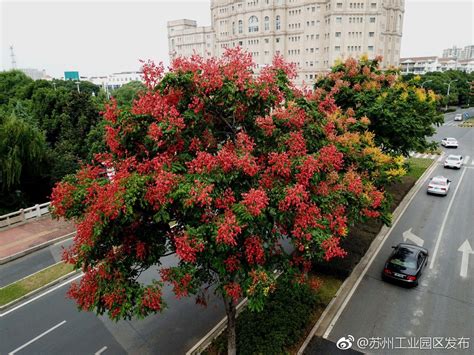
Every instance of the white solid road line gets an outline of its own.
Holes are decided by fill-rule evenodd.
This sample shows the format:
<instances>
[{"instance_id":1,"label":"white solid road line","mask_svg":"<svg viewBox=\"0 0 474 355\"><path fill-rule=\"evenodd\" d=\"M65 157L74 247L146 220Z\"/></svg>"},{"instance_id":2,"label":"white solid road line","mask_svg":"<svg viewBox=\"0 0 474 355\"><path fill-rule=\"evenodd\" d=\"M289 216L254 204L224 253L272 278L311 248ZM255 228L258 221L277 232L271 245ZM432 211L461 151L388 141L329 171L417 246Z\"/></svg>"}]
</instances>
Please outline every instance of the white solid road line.
<instances>
[{"instance_id":1,"label":"white solid road line","mask_svg":"<svg viewBox=\"0 0 474 355\"><path fill-rule=\"evenodd\" d=\"M51 328L47 330L33 339L28 342L24 344L18 348L9 353L9 355L13 355L17 352L21 350L29 345L47 334L66 323L66 320L63 320L63 321Z\"/></svg>"},{"instance_id":2,"label":"white solid road line","mask_svg":"<svg viewBox=\"0 0 474 355\"><path fill-rule=\"evenodd\" d=\"M449 203L448 206L447 210L443 219L442 223L437 239L434 250L432 254L430 265L430 269L432 269L434 265L442 236L444 231L448 216L450 211L456 195L460 186L461 186L462 180L467 169L463 169L461 176L455 190Z\"/></svg>"},{"instance_id":3,"label":"white solid road line","mask_svg":"<svg viewBox=\"0 0 474 355\"><path fill-rule=\"evenodd\" d=\"M352 288L335 315L331 321L323 336L326 340L336 324L342 313L352 297L357 288L383 246L405 212L410 205L412 201L429 178L432 172L436 166L436 164L432 164L430 168L423 174L427 174L420 183L400 213L389 229L370 259L362 272L355 283Z\"/></svg>"},{"instance_id":4,"label":"white solid road line","mask_svg":"<svg viewBox=\"0 0 474 355\"><path fill-rule=\"evenodd\" d=\"M437 160L439 162L441 162L442 161L444 157L444 154L445 153L441 154Z\"/></svg>"},{"instance_id":5,"label":"white solid road line","mask_svg":"<svg viewBox=\"0 0 474 355\"><path fill-rule=\"evenodd\" d=\"M44 296L67 284L68 284L77 279L83 276L83 273L80 273L80 274L70 279L69 279L62 283L56 286L49 289L43 293L22 303L15 307L1 314L0 313L0 318L5 316L10 313Z\"/></svg>"},{"instance_id":6,"label":"white solid road line","mask_svg":"<svg viewBox=\"0 0 474 355\"><path fill-rule=\"evenodd\" d=\"M95 353L95 355L99 355L104 352L107 348L107 346L105 346L103 347Z\"/></svg>"}]
</instances>

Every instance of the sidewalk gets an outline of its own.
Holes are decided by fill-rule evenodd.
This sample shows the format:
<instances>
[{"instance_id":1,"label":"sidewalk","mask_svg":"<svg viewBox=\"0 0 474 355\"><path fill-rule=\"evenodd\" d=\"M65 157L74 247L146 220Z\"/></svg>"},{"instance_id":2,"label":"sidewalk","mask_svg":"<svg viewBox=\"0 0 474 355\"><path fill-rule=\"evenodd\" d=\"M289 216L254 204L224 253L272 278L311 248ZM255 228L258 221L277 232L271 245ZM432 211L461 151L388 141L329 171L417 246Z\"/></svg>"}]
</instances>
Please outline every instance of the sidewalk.
<instances>
[{"instance_id":1,"label":"sidewalk","mask_svg":"<svg viewBox=\"0 0 474 355\"><path fill-rule=\"evenodd\" d=\"M0 231L0 260L47 242L71 233L75 231L74 225L70 222L52 219L50 215L46 215L38 219L6 230Z\"/></svg>"}]
</instances>

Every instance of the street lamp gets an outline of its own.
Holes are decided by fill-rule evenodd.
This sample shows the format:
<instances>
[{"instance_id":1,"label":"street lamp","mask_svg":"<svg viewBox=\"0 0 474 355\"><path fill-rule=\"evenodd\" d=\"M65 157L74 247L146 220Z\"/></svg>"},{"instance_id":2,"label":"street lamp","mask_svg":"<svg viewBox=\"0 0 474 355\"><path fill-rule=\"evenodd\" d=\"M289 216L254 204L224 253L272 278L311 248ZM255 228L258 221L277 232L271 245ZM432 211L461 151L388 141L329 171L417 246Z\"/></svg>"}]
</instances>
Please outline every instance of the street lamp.
<instances>
[{"instance_id":1,"label":"street lamp","mask_svg":"<svg viewBox=\"0 0 474 355\"><path fill-rule=\"evenodd\" d=\"M449 95L451 83L458 81L458 79L454 79L452 80L447 84L445 83L443 84L448 85L447 94L446 96L447 98L445 110L446 112L448 108Z\"/></svg>"},{"instance_id":2,"label":"street lamp","mask_svg":"<svg viewBox=\"0 0 474 355\"><path fill-rule=\"evenodd\" d=\"M424 84L430 82L434 81L432 80L428 80L424 81L421 85L421 88L424 88Z\"/></svg>"},{"instance_id":3,"label":"street lamp","mask_svg":"<svg viewBox=\"0 0 474 355\"><path fill-rule=\"evenodd\" d=\"M79 87L80 83L81 82L77 81L75 83L77 86L77 90L79 94L80 92L80 85Z\"/></svg>"}]
</instances>

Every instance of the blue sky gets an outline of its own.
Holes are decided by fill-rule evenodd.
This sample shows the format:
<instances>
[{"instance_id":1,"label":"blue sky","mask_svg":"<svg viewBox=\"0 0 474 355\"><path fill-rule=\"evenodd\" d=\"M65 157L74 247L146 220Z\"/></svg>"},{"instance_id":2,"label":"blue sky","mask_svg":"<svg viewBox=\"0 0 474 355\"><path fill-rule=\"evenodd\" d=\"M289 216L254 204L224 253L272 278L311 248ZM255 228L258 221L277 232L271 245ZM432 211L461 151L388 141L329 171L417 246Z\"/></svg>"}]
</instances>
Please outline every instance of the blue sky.
<instances>
[{"instance_id":1,"label":"blue sky","mask_svg":"<svg viewBox=\"0 0 474 355\"><path fill-rule=\"evenodd\" d=\"M0 0L0 30L1 70L7 70L11 68L9 45L13 44L17 63L17 67L45 69L48 74L59 77L67 70L78 70L81 75L105 75L113 72L139 70L139 59L151 59L168 64L168 52L166 22L173 19L186 18L197 20L199 25L210 25L210 1L189 0L159 1L155 0L137 1L74 1L70 0L56 1L12 1ZM455 45L462 46L473 44L473 2L468 0L458 1L406 0L401 56L441 55L442 49Z\"/></svg>"}]
</instances>

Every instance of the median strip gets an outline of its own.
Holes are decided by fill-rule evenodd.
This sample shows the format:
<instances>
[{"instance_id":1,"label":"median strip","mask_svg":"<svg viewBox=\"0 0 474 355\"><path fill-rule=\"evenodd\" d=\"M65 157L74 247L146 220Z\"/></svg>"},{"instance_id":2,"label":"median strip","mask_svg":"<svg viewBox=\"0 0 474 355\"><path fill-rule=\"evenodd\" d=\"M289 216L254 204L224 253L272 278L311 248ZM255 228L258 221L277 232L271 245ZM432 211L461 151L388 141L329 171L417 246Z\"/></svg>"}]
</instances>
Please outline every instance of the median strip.
<instances>
[{"instance_id":1,"label":"median strip","mask_svg":"<svg viewBox=\"0 0 474 355\"><path fill-rule=\"evenodd\" d=\"M21 299L25 296L30 294L35 291L38 290L51 283L62 278L62 277L71 273L74 272L73 265L67 264L60 262L40 271L8 285L0 288L0 307L4 306L16 300Z\"/></svg>"}]
</instances>

